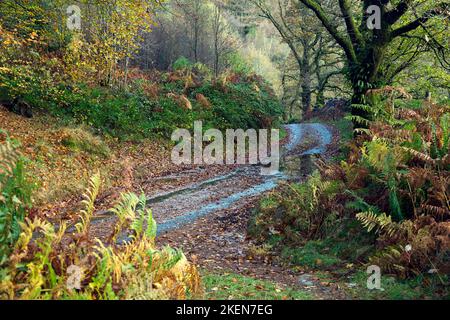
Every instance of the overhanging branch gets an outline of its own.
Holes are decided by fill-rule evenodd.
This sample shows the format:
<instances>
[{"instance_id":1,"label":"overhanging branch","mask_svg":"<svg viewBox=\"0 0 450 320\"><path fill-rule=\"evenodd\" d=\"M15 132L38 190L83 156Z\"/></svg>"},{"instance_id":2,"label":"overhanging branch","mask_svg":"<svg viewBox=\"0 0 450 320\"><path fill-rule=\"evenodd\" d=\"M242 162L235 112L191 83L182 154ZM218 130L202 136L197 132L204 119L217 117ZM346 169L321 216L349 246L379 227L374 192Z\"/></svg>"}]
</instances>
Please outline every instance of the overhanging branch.
<instances>
[{"instance_id":1,"label":"overhanging branch","mask_svg":"<svg viewBox=\"0 0 450 320\"><path fill-rule=\"evenodd\" d=\"M348 0L339 0L339 5L344 18L345 24L346 22L347 33L348 33L354 47L361 46L362 41L362 37L359 31L356 26L355 22L351 14L350 5Z\"/></svg>"},{"instance_id":2,"label":"overhanging branch","mask_svg":"<svg viewBox=\"0 0 450 320\"><path fill-rule=\"evenodd\" d=\"M392 31L391 36L393 38L403 35L416 29L420 26L424 24L429 20L434 17L441 15L446 15L448 18L449 14L449 5L447 4L441 3L443 4L438 5L438 7L432 10L427 11L424 15L409 23Z\"/></svg>"},{"instance_id":3,"label":"overhanging branch","mask_svg":"<svg viewBox=\"0 0 450 320\"><path fill-rule=\"evenodd\" d=\"M337 29L331 22L327 15L319 3L314 0L300 0L301 4L302 3L314 12L317 17L330 34L343 49L347 57L351 61L356 62L357 58L356 57L355 51L351 41L340 35Z\"/></svg>"}]
</instances>

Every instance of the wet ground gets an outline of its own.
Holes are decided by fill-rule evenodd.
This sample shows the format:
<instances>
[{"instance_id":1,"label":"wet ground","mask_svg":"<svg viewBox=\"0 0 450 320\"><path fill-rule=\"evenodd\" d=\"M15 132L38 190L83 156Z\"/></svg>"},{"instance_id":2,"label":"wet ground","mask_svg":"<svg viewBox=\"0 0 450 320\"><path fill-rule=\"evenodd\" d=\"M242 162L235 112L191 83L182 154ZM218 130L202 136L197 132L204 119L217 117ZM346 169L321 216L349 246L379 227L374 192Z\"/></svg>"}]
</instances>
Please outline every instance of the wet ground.
<instances>
[{"instance_id":1,"label":"wet ground","mask_svg":"<svg viewBox=\"0 0 450 320\"><path fill-rule=\"evenodd\" d=\"M217 185L205 187L203 191L207 190L215 201L208 201L202 206L184 215L168 219L160 213L171 210L163 207L165 202L160 203L156 206L152 205L156 216L159 220L159 236L158 243L166 244L183 249L188 258L196 263L202 269L212 272L223 273L230 272L260 279L273 281L281 286L297 288L309 292L318 299L346 299L345 294L335 285L328 283L324 284L316 275L292 269L275 256L269 256L259 257L254 254L255 245L247 236L247 226L253 210L262 194L275 188L281 181L302 181L313 169L313 158L317 155L326 155L333 140L333 130L321 124L299 124L288 126L289 138L284 147L281 174L269 177L259 177L260 168L254 167L240 168L239 172L230 179L221 180ZM203 203L205 198L190 199L198 190L193 193L188 193L177 199L188 203ZM217 196L228 194L224 197Z\"/></svg>"},{"instance_id":2,"label":"wet ground","mask_svg":"<svg viewBox=\"0 0 450 320\"><path fill-rule=\"evenodd\" d=\"M258 196L277 187L281 181L291 180L292 181L301 180L311 172L312 168L311 156L324 153L332 139L332 134L328 128L321 124L292 124L287 126L289 137L287 142L282 149L283 158L280 172L271 176L262 176L260 166L240 166L223 174L219 174L206 180L201 181L189 182L185 185L178 185L184 178L194 176L201 168L187 170L176 174L154 178L158 182L165 181L165 191L148 196L148 204L152 209L154 217L158 225L158 233L160 234L174 230L193 222L197 219L219 211L229 209L246 199ZM93 219L93 231L98 236L105 232L113 223L115 218L104 212ZM177 182L176 187L170 189L171 182Z\"/></svg>"},{"instance_id":3,"label":"wet ground","mask_svg":"<svg viewBox=\"0 0 450 320\"><path fill-rule=\"evenodd\" d=\"M238 205L241 200L251 197L258 196L277 187L282 180L296 180L300 177L309 174L312 169L311 155L324 154L332 140L332 134L328 128L321 124L295 124L287 126L289 133L289 138L283 149L284 159L282 163L282 172L269 176L260 175L260 166L250 166L240 167L228 174L214 178L156 198L151 205L155 218L158 223L160 234L179 228L194 221L199 218L218 211L230 208L234 205ZM308 138L309 146L304 143Z\"/></svg>"},{"instance_id":4,"label":"wet ground","mask_svg":"<svg viewBox=\"0 0 450 320\"><path fill-rule=\"evenodd\" d=\"M212 271L229 271L248 276L276 281L281 285L304 288L301 278L308 277L308 290L320 299L325 298L342 298L336 287L319 285L320 280L314 281L314 276L293 271L278 261L277 257L266 257L262 260L256 259L251 254L253 244L247 237L246 228L251 213L261 195L274 189L283 181L302 181L313 171L313 158L317 155L325 155L333 139L332 130L323 124L293 124L287 126L289 137L283 147L281 168L281 172L271 176L262 176L260 166L242 166L229 169L205 180L195 181L196 170L207 170L208 168L191 169L171 175L153 178L164 184L163 191L154 193L148 196L148 204L152 209L154 217L158 225L158 244L167 244L182 249L190 259L196 262L200 268ZM109 234L108 230L113 224L115 218L107 215L95 217L92 230L100 239L103 234ZM180 184L185 176L190 176L186 184ZM171 182L176 182L176 187L170 188Z\"/></svg>"}]
</instances>

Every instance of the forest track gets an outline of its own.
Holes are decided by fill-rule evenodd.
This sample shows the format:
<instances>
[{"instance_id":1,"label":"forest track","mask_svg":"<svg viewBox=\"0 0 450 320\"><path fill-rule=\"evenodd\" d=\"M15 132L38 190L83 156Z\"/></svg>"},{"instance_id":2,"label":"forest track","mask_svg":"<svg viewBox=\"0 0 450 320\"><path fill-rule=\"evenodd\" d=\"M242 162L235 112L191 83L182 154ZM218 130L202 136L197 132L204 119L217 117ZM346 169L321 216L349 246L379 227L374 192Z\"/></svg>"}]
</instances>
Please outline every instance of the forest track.
<instances>
[{"instance_id":1,"label":"forest track","mask_svg":"<svg viewBox=\"0 0 450 320\"><path fill-rule=\"evenodd\" d=\"M316 155L324 156L333 144L334 132L331 127L318 123L311 124L292 124L286 126L289 136L281 151L283 155L281 172L272 176L260 176L260 166L242 166L224 174L219 174L206 180L171 189L147 198L158 226L158 244L181 248L188 258L198 264L199 268L213 272L232 272L250 277L273 281L282 286L305 290L318 299L346 299L345 295L334 285L322 286L320 279L311 274L294 271L276 257L261 260L250 255L254 245L247 235L247 228L251 213L264 193L269 192L285 181L302 181L313 171L312 158ZM91 231L98 237L109 234L108 228L114 225L114 217L106 216L94 219ZM309 286L305 288L302 282L305 277Z\"/></svg>"},{"instance_id":2,"label":"forest track","mask_svg":"<svg viewBox=\"0 0 450 320\"><path fill-rule=\"evenodd\" d=\"M336 284L323 282L320 277L313 273L293 269L284 263L280 257L271 255L263 257L254 255L255 243L247 236L247 227L253 211L257 206L262 194L276 188L278 184L284 181L303 181L313 170L312 157L319 155L327 158L330 152L334 152L334 144L336 136L334 128L319 124L294 124L285 126L289 133L289 137L283 148L282 173L275 176L263 178L259 175L259 167L252 167L242 170L236 175L229 179L209 188L220 190L216 195L217 202L211 201L187 214L165 220L158 212L165 201L156 206L152 205L155 216L158 220L159 234L158 243L162 245L168 245L182 249L188 258L208 273L223 274L233 273L253 278L275 282L277 286L296 289L308 293L315 299L347 299L347 295ZM221 192L236 190L236 193L223 197L217 196ZM236 183L241 178L241 184Z\"/></svg>"},{"instance_id":3,"label":"forest track","mask_svg":"<svg viewBox=\"0 0 450 320\"><path fill-rule=\"evenodd\" d=\"M163 201L153 202L152 207L155 218L158 223L159 234L179 228L199 218L221 210L228 209L237 204L243 199L259 195L276 188L280 182L294 178L295 172L285 174L281 172L271 176L260 176L260 166L248 166L239 168L225 176L221 176L170 194L172 196L162 196ZM332 140L332 133L324 124L293 124L285 127L289 132L289 140L282 150L285 155L290 154L294 159L319 154L325 153ZM298 149L302 146L302 139L307 133L312 134L317 138L316 143L311 147L298 153ZM289 161L289 158L285 157L285 161ZM194 209L189 211L189 207Z\"/></svg>"},{"instance_id":4,"label":"forest track","mask_svg":"<svg viewBox=\"0 0 450 320\"><path fill-rule=\"evenodd\" d=\"M152 209L153 215L158 225L158 235L162 234L182 227L193 222L198 219L222 210L226 210L238 205L244 200L257 196L274 189L283 181L290 180L298 180L301 171L304 175L309 174L309 168L305 168L301 162L308 163L310 156L325 153L332 140L332 132L324 124L293 124L285 126L289 133L289 139L282 149L283 156L282 167L287 168L286 172L280 172L271 176L260 176L261 167L257 166L241 166L226 174L213 177L206 180L183 186L148 197L148 204ZM115 217L107 212L93 217L93 231L97 236L105 232L114 222ZM304 137L314 137L308 140L309 145L304 145Z\"/></svg>"}]
</instances>

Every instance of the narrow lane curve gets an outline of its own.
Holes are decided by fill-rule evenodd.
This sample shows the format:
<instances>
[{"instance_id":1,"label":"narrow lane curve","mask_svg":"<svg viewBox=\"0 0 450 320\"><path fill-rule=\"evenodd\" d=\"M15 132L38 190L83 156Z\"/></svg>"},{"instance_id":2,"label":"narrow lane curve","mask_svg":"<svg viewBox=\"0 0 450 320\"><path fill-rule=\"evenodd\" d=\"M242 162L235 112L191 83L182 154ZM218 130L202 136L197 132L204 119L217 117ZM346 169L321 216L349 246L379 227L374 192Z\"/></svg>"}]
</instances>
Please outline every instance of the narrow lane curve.
<instances>
[{"instance_id":1,"label":"narrow lane curve","mask_svg":"<svg viewBox=\"0 0 450 320\"><path fill-rule=\"evenodd\" d=\"M242 199L258 195L271 190L277 187L281 181L286 180L287 177L282 173L272 176L264 177L259 175L259 167L252 167L254 168L239 169L235 172L223 177L216 177L212 183L202 183L195 188L187 188L179 193L174 193L166 197L161 197L162 201L153 201L152 206L153 212L158 225L158 233L161 234L181 227L209 214L222 210L227 209L236 204ZM285 126L289 133L289 140L284 147L283 153L288 154L294 152L297 147L301 146L305 132L315 136L318 142L315 146L298 155L298 157L318 154L322 154L326 151L327 147L332 141L332 133L324 124L293 124Z\"/></svg>"}]
</instances>

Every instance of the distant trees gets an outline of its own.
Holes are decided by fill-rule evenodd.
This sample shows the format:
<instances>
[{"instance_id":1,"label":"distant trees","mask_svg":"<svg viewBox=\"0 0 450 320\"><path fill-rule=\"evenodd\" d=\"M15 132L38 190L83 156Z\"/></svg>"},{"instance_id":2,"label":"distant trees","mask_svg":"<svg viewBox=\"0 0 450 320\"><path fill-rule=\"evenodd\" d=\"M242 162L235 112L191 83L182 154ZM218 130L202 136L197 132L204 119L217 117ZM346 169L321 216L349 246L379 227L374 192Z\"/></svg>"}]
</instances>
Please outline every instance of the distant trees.
<instances>
[{"instance_id":1,"label":"distant trees","mask_svg":"<svg viewBox=\"0 0 450 320\"><path fill-rule=\"evenodd\" d=\"M126 85L128 60L140 45L140 32L149 30L153 25L153 10L158 4L157 0L146 1L138 0L115 0L111 1L93 0L81 0L77 2L80 12L81 29L76 28L72 30L68 27L68 17L67 8L74 4L68 0L43 1L31 0L5 0L0 3L0 16L2 25L7 29L16 32L18 36L27 37L33 32L42 40L39 44L41 49L47 52L58 51L60 55L64 55L68 75L76 79L81 77L85 80L94 80L105 85L110 85L118 81L118 63L123 61L124 73L120 75L121 83Z\"/></svg>"},{"instance_id":2,"label":"distant trees","mask_svg":"<svg viewBox=\"0 0 450 320\"><path fill-rule=\"evenodd\" d=\"M82 30L79 35L82 39L80 45L83 56L88 56L89 61L93 61L94 65L97 70L97 78L106 85L109 85L116 81L118 63L122 61L123 65L122 83L126 86L127 82L129 60L140 46L142 41L140 34L145 31L149 31L153 24L153 15L152 10L157 5L157 1L125 0L103 1L97 0L93 1L89 0L81 0L80 5L83 13Z\"/></svg>"},{"instance_id":3,"label":"distant trees","mask_svg":"<svg viewBox=\"0 0 450 320\"><path fill-rule=\"evenodd\" d=\"M200 46L205 35L204 32L206 30L209 18L208 15L207 0L173 0L172 8L175 9L178 16L182 21L189 39L189 44L191 51L191 55L194 62L199 62L200 54Z\"/></svg>"},{"instance_id":4,"label":"distant trees","mask_svg":"<svg viewBox=\"0 0 450 320\"><path fill-rule=\"evenodd\" d=\"M219 5L213 6L212 22L211 23L212 30L213 52L213 68L215 77L218 77L221 70L224 64L224 60L226 59L227 55L231 53L237 46L236 41L234 35L230 34L230 28L228 22L223 14L224 10L223 6Z\"/></svg>"},{"instance_id":5,"label":"distant trees","mask_svg":"<svg viewBox=\"0 0 450 320\"><path fill-rule=\"evenodd\" d=\"M257 10L257 14L271 22L276 29L283 40L289 47L292 59L296 62L298 71L297 80L293 83L300 86L302 90L295 90L301 97L301 101L303 113L307 113L311 111L313 100L311 95L316 94L316 105L322 105L324 101L324 93L331 77L342 73L342 65L340 57L340 51L335 48L333 40L328 36L323 28L306 9L298 5L297 0L249 0ZM283 83L286 84L291 70L286 70L287 74L283 78Z\"/></svg>"},{"instance_id":6,"label":"distant trees","mask_svg":"<svg viewBox=\"0 0 450 320\"><path fill-rule=\"evenodd\" d=\"M415 0L402 0L396 1L378 0L249 0L259 11L258 15L270 21L291 51L290 58L297 63L299 74L293 77L291 69L283 77L283 85L296 83L295 78L299 79L300 90L292 90L301 96L302 108L305 113L311 108L312 97L315 93L316 104L320 105L325 100L324 95L331 79L341 73L345 74L352 89L352 101L355 106L365 104L365 93L370 89L393 83L396 79L400 79L399 75L414 66L418 67L420 59L424 58L429 62L421 67L432 63L444 70L450 70L448 39L443 35L448 33L449 4L438 0L423 1ZM355 116L369 117L366 112L357 107L352 111ZM445 86L446 80L444 74L438 72L439 82ZM333 87L341 91L344 85ZM434 53L434 57L429 56L430 52ZM292 64L284 63L291 68Z\"/></svg>"},{"instance_id":7,"label":"distant trees","mask_svg":"<svg viewBox=\"0 0 450 320\"><path fill-rule=\"evenodd\" d=\"M143 35L145 40L139 54L134 58L142 67L144 60L147 67L154 67L161 70L168 69L174 61L183 56L195 63L199 62L209 66L216 76L222 71L225 66L224 60L228 54L237 48L237 38L236 34L225 17L223 6L212 1L208 0L173 0L165 2L161 10L159 10L156 19L157 24L151 33Z\"/></svg>"}]
</instances>

